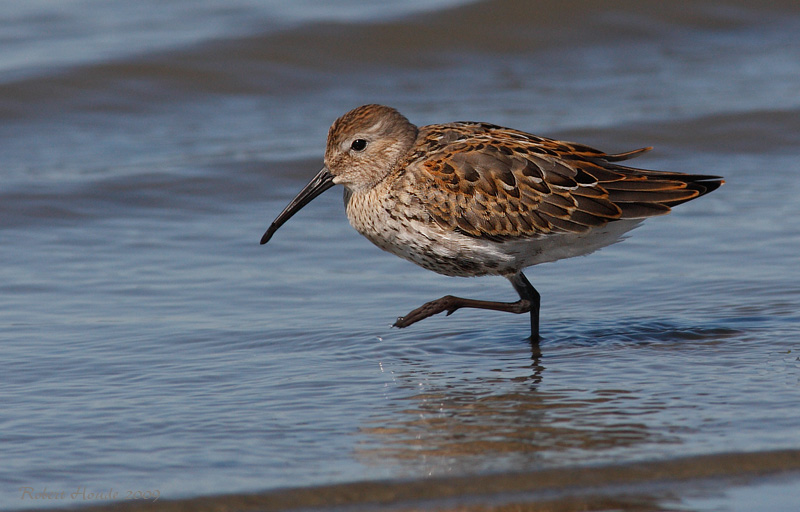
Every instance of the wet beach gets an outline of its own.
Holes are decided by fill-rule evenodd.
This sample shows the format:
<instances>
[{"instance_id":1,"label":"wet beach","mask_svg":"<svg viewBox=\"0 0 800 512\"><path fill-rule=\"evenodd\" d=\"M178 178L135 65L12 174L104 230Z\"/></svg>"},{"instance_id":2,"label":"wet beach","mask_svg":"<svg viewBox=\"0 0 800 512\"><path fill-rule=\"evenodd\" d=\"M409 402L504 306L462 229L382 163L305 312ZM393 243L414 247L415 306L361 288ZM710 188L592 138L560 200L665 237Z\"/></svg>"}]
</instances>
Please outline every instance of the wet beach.
<instances>
[{"instance_id":1,"label":"wet beach","mask_svg":"<svg viewBox=\"0 0 800 512\"><path fill-rule=\"evenodd\" d=\"M352 0L334 8L325 2L185 1L125 3L67 0L59 5L2 1L4 50L0 55L0 326L0 461L0 510L106 507L135 510L273 510L322 507L469 510L733 510L789 510L797 500L800 439L800 229L794 220L800 213L800 44L800 6L789 1L631 2L420 1L376 6ZM327 192L289 221L266 247L257 243L269 222L320 168L329 124L348 109L371 102L395 106L417 125L462 120L484 121L618 152L654 145L636 167L725 176L723 188L636 228L627 240L591 255L532 267L525 273L542 295L542 344L531 346L524 316L462 309L401 330L390 328L397 316L444 294L504 301L517 298L505 279L441 277L377 249L348 226L339 187ZM159 493L158 500L29 499L21 489L38 493Z\"/></svg>"}]
</instances>

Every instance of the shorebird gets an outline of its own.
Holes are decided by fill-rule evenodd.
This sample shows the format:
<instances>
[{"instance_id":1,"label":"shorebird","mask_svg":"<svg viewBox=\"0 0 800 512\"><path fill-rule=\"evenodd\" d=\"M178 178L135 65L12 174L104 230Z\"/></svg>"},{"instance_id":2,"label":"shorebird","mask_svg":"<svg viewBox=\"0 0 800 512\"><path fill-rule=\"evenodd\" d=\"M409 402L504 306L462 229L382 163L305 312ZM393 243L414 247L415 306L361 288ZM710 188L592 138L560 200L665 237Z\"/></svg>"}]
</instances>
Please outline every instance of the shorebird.
<instances>
[{"instance_id":1,"label":"shorebird","mask_svg":"<svg viewBox=\"0 0 800 512\"><path fill-rule=\"evenodd\" d=\"M463 298L448 295L427 303L395 321L394 327L403 328L440 312L452 313L462 307L530 314L531 339L538 342L540 295L521 271L529 266L590 253L614 243L648 217L666 214L675 206L715 190L724 182L720 177L638 169L619 164L652 149L648 147L611 155L582 144L560 141L482 122L457 122L417 127L394 108L372 104L359 107L338 118L329 130L323 168L278 215L260 240L265 245L280 226L321 193L336 185L343 185L346 214L352 226L378 247L435 272L450 276L498 275L508 278L521 299L508 303Z\"/></svg>"}]
</instances>

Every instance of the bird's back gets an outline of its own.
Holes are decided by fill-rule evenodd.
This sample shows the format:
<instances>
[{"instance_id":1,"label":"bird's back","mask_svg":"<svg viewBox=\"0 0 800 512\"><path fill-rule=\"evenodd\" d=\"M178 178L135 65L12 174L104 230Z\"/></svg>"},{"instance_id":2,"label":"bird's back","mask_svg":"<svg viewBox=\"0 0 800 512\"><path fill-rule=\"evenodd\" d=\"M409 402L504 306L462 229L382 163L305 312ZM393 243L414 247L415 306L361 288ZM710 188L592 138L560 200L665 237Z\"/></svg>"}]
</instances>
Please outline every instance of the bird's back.
<instances>
[{"instance_id":1,"label":"bird's back","mask_svg":"<svg viewBox=\"0 0 800 512\"><path fill-rule=\"evenodd\" d=\"M553 140L489 124L460 122L423 127L400 172L411 174L405 179L415 182L412 186L433 221L444 228L472 237L500 242L541 237L553 234L584 234L618 220L640 219L668 213L671 207L703 195L719 187L724 182L716 176L645 170L626 166L619 163L646 152L648 148L617 154L607 154L587 146Z\"/></svg>"}]
</instances>

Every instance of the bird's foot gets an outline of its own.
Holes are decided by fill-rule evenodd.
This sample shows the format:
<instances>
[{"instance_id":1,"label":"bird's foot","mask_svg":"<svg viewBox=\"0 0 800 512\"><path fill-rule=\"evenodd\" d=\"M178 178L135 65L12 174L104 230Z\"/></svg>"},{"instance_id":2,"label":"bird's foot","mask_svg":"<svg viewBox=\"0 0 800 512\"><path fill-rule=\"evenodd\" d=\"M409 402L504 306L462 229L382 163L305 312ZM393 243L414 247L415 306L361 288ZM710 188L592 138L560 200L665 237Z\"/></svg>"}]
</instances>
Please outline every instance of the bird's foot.
<instances>
[{"instance_id":1,"label":"bird's foot","mask_svg":"<svg viewBox=\"0 0 800 512\"><path fill-rule=\"evenodd\" d=\"M448 295L435 300L431 301L413 310L404 316L398 318L392 327L402 328L406 327L426 318L440 313L446 311L448 316L454 312L463 305L459 302L463 300L458 297Z\"/></svg>"},{"instance_id":2,"label":"bird's foot","mask_svg":"<svg viewBox=\"0 0 800 512\"><path fill-rule=\"evenodd\" d=\"M448 295L427 303L412 311L403 317L399 317L393 326L399 328L403 328L424 319L439 313L446 311L448 316L460 308L464 307L509 312L517 314L526 313L531 311L532 305L530 301L522 299L516 302L511 303L476 300Z\"/></svg>"}]
</instances>

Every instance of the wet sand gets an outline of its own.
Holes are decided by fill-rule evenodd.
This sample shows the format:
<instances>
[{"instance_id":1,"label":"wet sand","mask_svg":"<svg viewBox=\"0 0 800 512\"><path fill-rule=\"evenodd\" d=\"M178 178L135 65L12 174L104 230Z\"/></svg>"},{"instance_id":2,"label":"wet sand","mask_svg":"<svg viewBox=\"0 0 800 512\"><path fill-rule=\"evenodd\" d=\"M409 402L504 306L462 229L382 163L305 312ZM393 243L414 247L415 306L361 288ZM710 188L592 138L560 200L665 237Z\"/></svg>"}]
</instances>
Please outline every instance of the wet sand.
<instances>
[{"instance_id":1,"label":"wet sand","mask_svg":"<svg viewBox=\"0 0 800 512\"><path fill-rule=\"evenodd\" d=\"M73 504L75 510L90 512L167 512L188 511L199 512L311 510L315 509L348 511L377 509L401 511L422 510L462 511L587 511L700 510L705 502L714 508L736 498L729 495L731 491L755 493L764 510L776 511L791 510L800 481L800 449L768 452L707 455L633 464L555 469L529 472L426 479L411 481L379 481L279 490L262 493L212 496L179 500L158 500L153 503L120 501L88 506ZM767 495L759 490L770 485L783 491Z\"/></svg>"}]
</instances>

